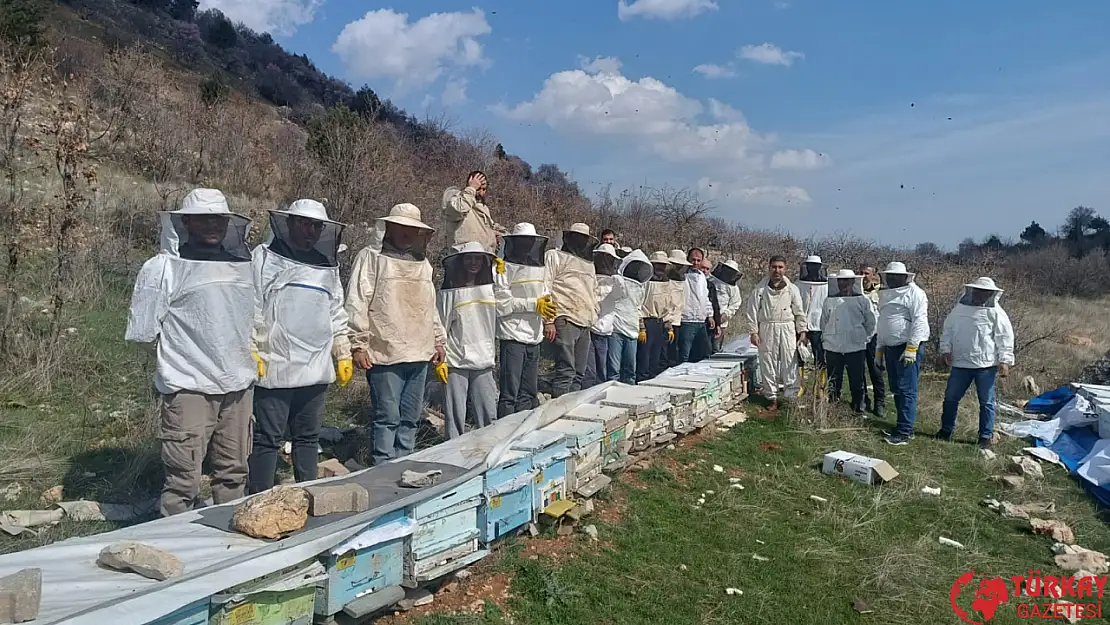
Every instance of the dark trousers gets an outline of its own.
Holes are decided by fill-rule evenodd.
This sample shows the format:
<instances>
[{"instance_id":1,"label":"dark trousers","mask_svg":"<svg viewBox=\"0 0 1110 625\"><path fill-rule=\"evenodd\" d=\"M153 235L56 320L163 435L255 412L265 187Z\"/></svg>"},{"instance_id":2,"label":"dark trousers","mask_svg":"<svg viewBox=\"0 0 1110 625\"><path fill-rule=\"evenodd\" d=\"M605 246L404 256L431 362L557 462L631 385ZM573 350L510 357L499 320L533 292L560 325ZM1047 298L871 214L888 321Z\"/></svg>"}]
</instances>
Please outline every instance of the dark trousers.
<instances>
[{"instance_id":1,"label":"dark trousers","mask_svg":"<svg viewBox=\"0 0 1110 625\"><path fill-rule=\"evenodd\" d=\"M682 324L678 337L679 349L679 362L683 363L690 362L699 362L708 356L710 348L708 330L705 323L690 322Z\"/></svg>"},{"instance_id":2,"label":"dark trousers","mask_svg":"<svg viewBox=\"0 0 1110 625\"><path fill-rule=\"evenodd\" d=\"M675 366L681 363L680 354L680 341L682 325L672 327L675 336L675 340L664 344L664 356L661 362L661 367L657 374L668 368Z\"/></svg>"},{"instance_id":3,"label":"dark trousers","mask_svg":"<svg viewBox=\"0 0 1110 625\"><path fill-rule=\"evenodd\" d=\"M540 358L540 344L531 345L511 340L500 340L499 364L500 368L499 385L500 389L497 410L498 418L535 408L537 404L538 380L538 369Z\"/></svg>"},{"instance_id":4,"label":"dark trousers","mask_svg":"<svg viewBox=\"0 0 1110 625\"><path fill-rule=\"evenodd\" d=\"M636 381L640 382L654 377L661 368L661 358L667 342L667 337L662 318L644 318L644 323L647 341L637 348Z\"/></svg>"},{"instance_id":5,"label":"dark trousers","mask_svg":"<svg viewBox=\"0 0 1110 625\"><path fill-rule=\"evenodd\" d=\"M587 362L583 377L581 388L590 388L607 380L608 358L608 353L610 336L596 334L591 331L588 351Z\"/></svg>"},{"instance_id":6,"label":"dark trousers","mask_svg":"<svg viewBox=\"0 0 1110 625\"><path fill-rule=\"evenodd\" d=\"M279 449L287 429L291 436L294 476L297 482L316 480L319 449L318 442L323 419L326 392L328 385L320 384L305 387L289 389L268 389L260 387L255 388L253 406L255 420L253 436L253 447L248 462L248 492L252 494L269 490L275 483Z\"/></svg>"},{"instance_id":7,"label":"dark trousers","mask_svg":"<svg viewBox=\"0 0 1110 625\"><path fill-rule=\"evenodd\" d=\"M827 367L826 357L826 353L822 344L822 332L818 331L808 331L807 335L815 360L816 368Z\"/></svg>"},{"instance_id":8,"label":"dark trousers","mask_svg":"<svg viewBox=\"0 0 1110 625\"><path fill-rule=\"evenodd\" d=\"M591 338L590 329L574 324L562 316L555 320L556 336L554 343L555 368L552 386L552 397L557 398L568 393L580 390L587 363Z\"/></svg>"},{"instance_id":9,"label":"dark trousers","mask_svg":"<svg viewBox=\"0 0 1110 625\"><path fill-rule=\"evenodd\" d=\"M867 373L870 379L873 391L873 398L865 396L865 403L869 405L869 409L871 409L878 413L881 412L885 405L886 393L886 378L885 373L880 368L876 357L877 335L872 337L865 351L865 358Z\"/></svg>"},{"instance_id":10,"label":"dark trousers","mask_svg":"<svg viewBox=\"0 0 1110 625\"><path fill-rule=\"evenodd\" d=\"M852 409L858 412L862 411L864 398L866 391L865 366L865 350L854 352L842 353L827 351L825 353L828 368L831 402L838 402L840 398L843 384L844 370L847 369Z\"/></svg>"}]
</instances>

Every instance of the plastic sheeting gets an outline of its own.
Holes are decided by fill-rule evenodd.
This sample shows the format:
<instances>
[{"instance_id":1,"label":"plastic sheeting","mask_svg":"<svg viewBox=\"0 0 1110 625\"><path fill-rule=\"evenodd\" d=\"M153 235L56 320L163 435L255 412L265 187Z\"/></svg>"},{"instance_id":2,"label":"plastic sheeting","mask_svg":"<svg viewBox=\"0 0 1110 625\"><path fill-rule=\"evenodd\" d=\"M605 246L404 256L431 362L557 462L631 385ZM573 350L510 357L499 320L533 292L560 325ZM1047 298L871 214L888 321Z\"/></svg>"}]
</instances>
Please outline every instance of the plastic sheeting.
<instances>
[{"instance_id":1,"label":"plastic sheeting","mask_svg":"<svg viewBox=\"0 0 1110 625\"><path fill-rule=\"evenodd\" d=\"M497 465L515 440L562 417L570 409L599 397L612 382L562 397L534 410L504 417L490 426L408 456L404 460L455 465L466 470L460 477L414 492L410 496L324 526L304 531L283 540L270 543L200 524L202 511L195 511L97 535L73 539L0 557L0 577L31 567L42 568L42 602L36 625L144 625L194 602L218 594L228 588L284 569L293 564L315 558L358 534L379 516L441 494ZM135 574L112 571L98 567L95 561L102 548L121 540L135 540L169 552L183 561L185 573L177 578L158 583ZM315 481L318 485L350 478L343 476ZM222 506L234 507L237 501Z\"/></svg>"}]
</instances>

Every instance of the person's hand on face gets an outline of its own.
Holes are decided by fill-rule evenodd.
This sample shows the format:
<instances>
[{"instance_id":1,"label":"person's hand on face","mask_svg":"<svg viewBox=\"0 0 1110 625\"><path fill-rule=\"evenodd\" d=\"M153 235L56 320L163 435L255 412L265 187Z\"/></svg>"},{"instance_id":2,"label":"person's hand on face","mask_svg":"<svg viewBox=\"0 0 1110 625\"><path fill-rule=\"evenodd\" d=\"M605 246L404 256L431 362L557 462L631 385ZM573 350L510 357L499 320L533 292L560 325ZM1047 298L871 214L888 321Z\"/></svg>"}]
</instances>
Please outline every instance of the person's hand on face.
<instances>
[{"instance_id":1,"label":"person's hand on face","mask_svg":"<svg viewBox=\"0 0 1110 625\"><path fill-rule=\"evenodd\" d=\"M467 186L473 189L477 192L484 192L487 188L487 180L485 175L481 173L476 173L468 177Z\"/></svg>"}]
</instances>

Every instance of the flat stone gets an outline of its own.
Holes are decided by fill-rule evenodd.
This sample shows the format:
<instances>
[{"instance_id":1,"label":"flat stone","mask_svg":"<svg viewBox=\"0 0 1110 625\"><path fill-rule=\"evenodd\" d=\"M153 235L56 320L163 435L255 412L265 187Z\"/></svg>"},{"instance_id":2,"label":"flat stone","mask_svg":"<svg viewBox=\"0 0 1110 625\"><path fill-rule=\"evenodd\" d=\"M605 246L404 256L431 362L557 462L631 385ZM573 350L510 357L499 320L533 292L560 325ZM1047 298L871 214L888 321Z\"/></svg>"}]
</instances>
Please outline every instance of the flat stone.
<instances>
[{"instance_id":1,"label":"flat stone","mask_svg":"<svg viewBox=\"0 0 1110 625\"><path fill-rule=\"evenodd\" d=\"M591 541L595 542L599 542L599 534L598 529L593 524L583 527L583 532L589 537Z\"/></svg>"},{"instance_id":2,"label":"flat stone","mask_svg":"<svg viewBox=\"0 0 1110 625\"><path fill-rule=\"evenodd\" d=\"M1044 477L1043 469L1039 463L1031 458L1026 456L1012 456L1011 459L1013 472L1024 477L1038 478L1039 479Z\"/></svg>"},{"instance_id":3,"label":"flat stone","mask_svg":"<svg viewBox=\"0 0 1110 625\"><path fill-rule=\"evenodd\" d=\"M231 525L232 529L256 538L275 539L303 528L308 519L309 497L303 488L281 486L252 497L236 506Z\"/></svg>"},{"instance_id":4,"label":"flat stone","mask_svg":"<svg viewBox=\"0 0 1110 625\"><path fill-rule=\"evenodd\" d=\"M64 491L63 486L58 485L44 491L41 496L41 501L45 503L56 503L61 501L64 497Z\"/></svg>"},{"instance_id":5,"label":"flat stone","mask_svg":"<svg viewBox=\"0 0 1110 625\"><path fill-rule=\"evenodd\" d=\"M369 507L369 495L367 489L357 484L349 483L335 486L315 486L305 488L310 500L310 514L315 517L338 513L355 513L367 511Z\"/></svg>"},{"instance_id":6,"label":"flat stone","mask_svg":"<svg viewBox=\"0 0 1110 625\"><path fill-rule=\"evenodd\" d=\"M1021 489L1024 485L1024 478L1020 476L1008 475L1002 476L995 476L995 480L1003 486L1007 488L1016 490Z\"/></svg>"},{"instance_id":7,"label":"flat stone","mask_svg":"<svg viewBox=\"0 0 1110 625\"><path fill-rule=\"evenodd\" d=\"M353 459L350 459L343 463L343 466L350 472L357 472L363 470L367 468L359 463Z\"/></svg>"},{"instance_id":8,"label":"flat stone","mask_svg":"<svg viewBox=\"0 0 1110 625\"><path fill-rule=\"evenodd\" d=\"M0 623L21 623L31 621L37 618L41 602L41 568L28 568L11 575L0 578Z\"/></svg>"},{"instance_id":9,"label":"flat stone","mask_svg":"<svg viewBox=\"0 0 1110 625\"><path fill-rule=\"evenodd\" d=\"M98 564L118 571L133 572L151 579L162 581L181 575L184 569L183 565L177 557L167 552L143 543L132 541L121 541L112 544L101 550L97 559Z\"/></svg>"},{"instance_id":10,"label":"flat stone","mask_svg":"<svg viewBox=\"0 0 1110 625\"><path fill-rule=\"evenodd\" d=\"M1055 520L1044 520L1037 518L1030 518L1030 524L1033 532L1037 534L1048 535L1056 542L1070 545L1075 543L1075 536L1073 530L1061 521Z\"/></svg>"},{"instance_id":11,"label":"flat stone","mask_svg":"<svg viewBox=\"0 0 1110 625\"><path fill-rule=\"evenodd\" d=\"M1087 571L1097 575L1104 574L1110 571L1106 555L1099 552L1084 549L1073 553L1066 553L1054 556L1055 563L1058 567L1066 571Z\"/></svg>"},{"instance_id":12,"label":"flat stone","mask_svg":"<svg viewBox=\"0 0 1110 625\"><path fill-rule=\"evenodd\" d=\"M351 471L344 464L333 458L318 463L318 478L329 478L349 474Z\"/></svg>"}]
</instances>

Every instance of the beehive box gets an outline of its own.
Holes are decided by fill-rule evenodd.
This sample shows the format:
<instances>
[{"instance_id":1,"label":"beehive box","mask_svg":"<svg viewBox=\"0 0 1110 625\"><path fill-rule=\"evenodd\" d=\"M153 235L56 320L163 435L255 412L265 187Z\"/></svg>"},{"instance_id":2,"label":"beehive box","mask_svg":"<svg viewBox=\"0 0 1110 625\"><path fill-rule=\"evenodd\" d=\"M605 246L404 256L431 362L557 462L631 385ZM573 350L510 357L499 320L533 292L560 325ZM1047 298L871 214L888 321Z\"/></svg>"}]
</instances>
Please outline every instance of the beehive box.
<instances>
[{"instance_id":1,"label":"beehive box","mask_svg":"<svg viewBox=\"0 0 1110 625\"><path fill-rule=\"evenodd\" d=\"M670 393L670 401L672 405L671 415L667 426L669 431L681 434L685 434L693 431L694 401L695 397L693 389L677 384L668 384L665 378L661 380L646 380L641 385L667 389Z\"/></svg>"},{"instance_id":2,"label":"beehive box","mask_svg":"<svg viewBox=\"0 0 1110 625\"><path fill-rule=\"evenodd\" d=\"M598 489L590 485L592 481L601 476L603 464L602 441L604 437L604 428L600 423L567 419L560 419L542 429L563 433L566 437L568 449L572 452L567 465L567 491L583 495L587 492L596 493Z\"/></svg>"},{"instance_id":3,"label":"beehive box","mask_svg":"<svg viewBox=\"0 0 1110 625\"><path fill-rule=\"evenodd\" d=\"M527 434L511 445L511 449L531 453L534 476L533 509L535 517L554 502L567 499L567 460L570 455L565 435L553 431L537 430Z\"/></svg>"},{"instance_id":4,"label":"beehive box","mask_svg":"<svg viewBox=\"0 0 1110 625\"><path fill-rule=\"evenodd\" d=\"M317 584L327 579L327 572L319 562L314 561L306 565L300 565L234 587L211 597L212 609L208 625L310 625L313 619Z\"/></svg>"},{"instance_id":5,"label":"beehive box","mask_svg":"<svg viewBox=\"0 0 1110 625\"><path fill-rule=\"evenodd\" d=\"M485 505L479 509L479 525L481 542L487 545L516 529L527 524L534 516L534 473L532 453L518 450L510 450L498 465L489 469L485 475Z\"/></svg>"},{"instance_id":6,"label":"beehive box","mask_svg":"<svg viewBox=\"0 0 1110 625\"><path fill-rule=\"evenodd\" d=\"M477 476L449 491L413 506L408 513L409 518L418 525L411 539L411 549L405 561L405 585L412 587L468 565L484 556L485 552L479 550L478 540L480 533L478 525L479 509L483 503L484 476Z\"/></svg>"},{"instance_id":7,"label":"beehive box","mask_svg":"<svg viewBox=\"0 0 1110 625\"><path fill-rule=\"evenodd\" d=\"M657 378L643 382L644 385L657 386L665 388L683 389L690 391L693 395L690 418L691 426L695 428L705 426L710 420L710 414L716 409L718 401L711 405L711 399L717 399L709 393L710 384L705 382L696 382L684 379L674 378Z\"/></svg>"},{"instance_id":8,"label":"beehive box","mask_svg":"<svg viewBox=\"0 0 1110 625\"><path fill-rule=\"evenodd\" d=\"M669 426L670 412L670 391L658 387L636 386L618 384L606 389L604 397L600 400L600 404L626 408L636 413L636 418L632 431L633 449L637 450L647 448L663 435Z\"/></svg>"},{"instance_id":9,"label":"beehive box","mask_svg":"<svg viewBox=\"0 0 1110 625\"><path fill-rule=\"evenodd\" d=\"M621 457L627 455L624 451L625 446L620 443L628 438L628 430L630 419L627 409L595 404L583 404L576 407L567 413L565 419L588 421L603 424L605 435L602 439L602 452L607 462L617 460Z\"/></svg>"},{"instance_id":10,"label":"beehive box","mask_svg":"<svg viewBox=\"0 0 1110 625\"><path fill-rule=\"evenodd\" d=\"M149 625L207 625L209 622L209 613L211 605L209 597L182 607L169 614L154 621Z\"/></svg>"},{"instance_id":11,"label":"beehive box","mask_svg":"<svg viewBox=\"0 0 1110 625\"><path fill-rule=\"evenodd\" d=\"M381 590L402 585L405 555L405 540L416 530L416 523L401 509L386 514L376 520L363 531L330 551L322 560L329 576L316 590L315 613L322 617L328 617L341 611L345 606L358 599Z\"/></svg>"}]
</instances>

